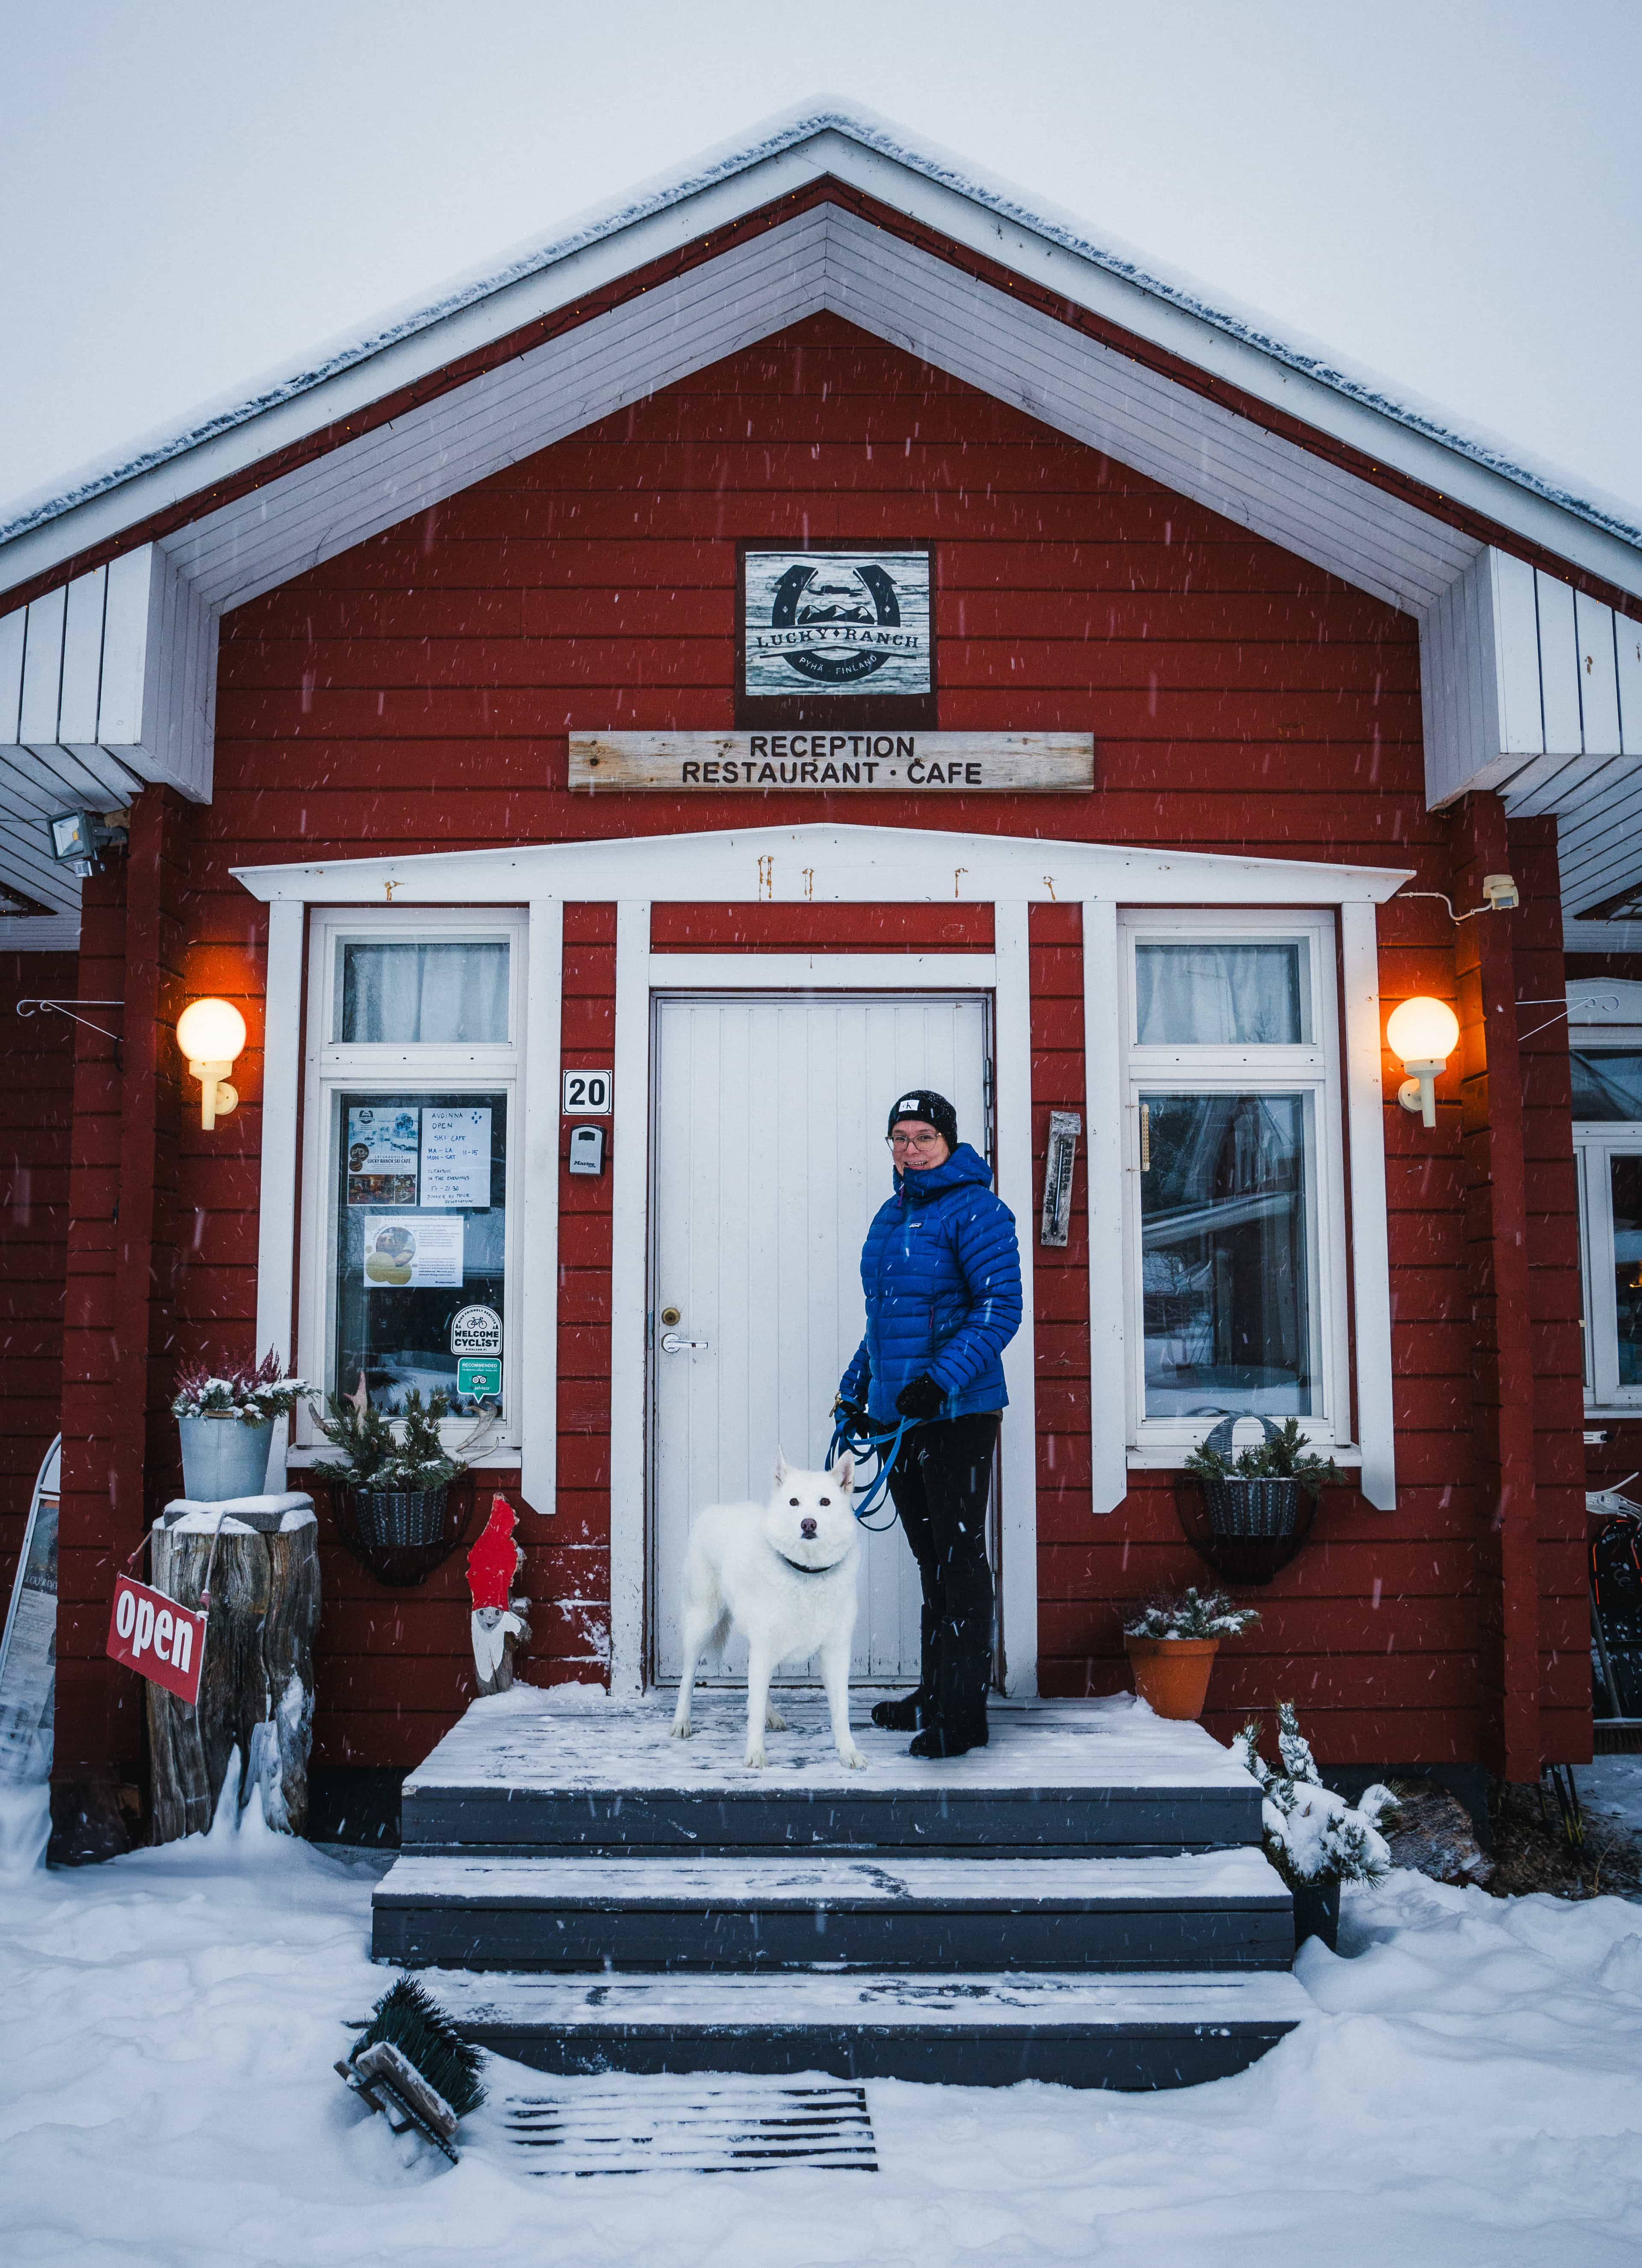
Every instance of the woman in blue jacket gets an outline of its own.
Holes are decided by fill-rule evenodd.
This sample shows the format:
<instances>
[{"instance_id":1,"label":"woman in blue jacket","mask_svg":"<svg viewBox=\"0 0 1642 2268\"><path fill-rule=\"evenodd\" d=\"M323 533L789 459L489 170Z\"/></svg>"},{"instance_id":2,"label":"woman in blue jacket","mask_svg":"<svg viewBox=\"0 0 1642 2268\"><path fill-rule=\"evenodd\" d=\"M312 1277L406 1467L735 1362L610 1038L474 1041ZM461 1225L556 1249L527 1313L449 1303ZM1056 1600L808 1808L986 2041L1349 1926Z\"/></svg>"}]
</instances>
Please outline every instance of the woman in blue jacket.
<instances>
[{"instance_id":1,"label":"woman in blue jacket","mask_svg":"<svg viewBox=\"0 0 1642 2268\"><path fill-rule=\"evenodd\" d=\"M895 1192L870 1224L861 1259L866 1333L839 1387L839 1406L855 1425L892 1430L902 1417L920 1421L904 1437L889 1488L919 1570L923 1595L921 1677L914 1694L874 1706L873 1721L888 1728L917 1731L910 1753L929 1757L957 1755L987 1742L986 1698L992 1658L993 1584L985 1549L986 1511L1000 1415L1007 1402L1000 1356L1022 1320L1020 1271L1014 1217L992 1189L990 1168L968 1144L959 1144L954 1105L930 1089L902 1093L890 1110L887 1136L895 1167Z\"/></svg>"}]
</instances>

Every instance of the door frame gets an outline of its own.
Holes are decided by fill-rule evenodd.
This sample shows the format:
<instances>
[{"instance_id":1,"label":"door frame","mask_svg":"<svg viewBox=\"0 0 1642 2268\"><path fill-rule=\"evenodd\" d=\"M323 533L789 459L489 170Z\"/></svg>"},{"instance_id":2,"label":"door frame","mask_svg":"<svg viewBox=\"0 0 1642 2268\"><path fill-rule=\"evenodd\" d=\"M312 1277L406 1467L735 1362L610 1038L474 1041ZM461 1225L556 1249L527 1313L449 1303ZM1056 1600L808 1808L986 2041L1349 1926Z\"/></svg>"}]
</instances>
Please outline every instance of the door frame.
<instances>
[{"instance_id":1,"label":"door frame","mask_svg":"<svg viewBox=\"0 0 1642 2268\"><path fill-rule=\"evenodd\" d=\"M1023 1325L1003 1358L1009 1399L998 1458L999 1527L998 1634L1005 1692L1027 1697L1037 1692L1037 1579L1035 1351L1033 1294L1030 973L1026 904L997 903L992 953L652 953L650 901L618 903L613 1138L611 1423L611 1692L642 1692L654 1660L649 1610L652 1551L651 1138L654 1003L657 995L839 992L990 994L996 1185L1020 1226Z\"/></svg>"},{"instance_id":2,"label":"door frame","mask_svg":"<svg viewBox=\"0 0 1642 2268\"><path fill-rule=\"evenodd\" d=\"M828 1000L849 996L896 1002L925 994L931 998L980 1005L983 1016L983 1069L985 1130L978 1147L997 1174L995 959L991 954L882 955L895 965L905 961L985 962L994 970L990 981L960 984L940 983L932 976L922 981L875 983L827 983L824 974L809 973L807 983L777 986L746 980L676 986L655 983L650 987L651 1085L646 1295L646 1561L644 1675L647 1688L666 1683L659 1668L659 1599L657 1584L659 1525L653 1429L659 1403L657 1218L660 1162L658 1141L658 1069L662 1005L674 1003ZM1005 1556L998 1473L994 1469L988 1525L995 1564L1000 1574ZM749 963L760 968L782 955L738 953L731 958L740 972ZM1004 1657L998 1634L995 1632L995 1674ZM905 1683L899 1677L888 1680L883 1690ZM852 1678L852 1683L873 1685L876 1681ZM877 960L878 956L853 955L853 961ZM714 1679L697 1677L698 1684L711 1685ZM669 955L669 960L713 957ZM828 956L815 956L824 968Z\"/></svg>"}]
</instances>

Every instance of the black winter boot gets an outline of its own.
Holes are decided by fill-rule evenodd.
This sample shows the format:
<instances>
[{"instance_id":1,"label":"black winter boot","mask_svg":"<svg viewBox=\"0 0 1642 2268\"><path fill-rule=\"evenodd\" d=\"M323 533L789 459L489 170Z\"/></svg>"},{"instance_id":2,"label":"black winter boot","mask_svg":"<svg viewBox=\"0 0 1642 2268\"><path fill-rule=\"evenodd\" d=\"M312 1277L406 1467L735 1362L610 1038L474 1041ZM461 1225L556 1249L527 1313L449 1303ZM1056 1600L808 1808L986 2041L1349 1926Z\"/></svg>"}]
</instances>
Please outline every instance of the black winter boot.
<instances>
[{"instance_id":1,"label":"black winter boot","mask_svg":"<svg viewBox=\"0 0 1642 2268\"><path fill-rule=\"evenodd\" d=\"M989 1733L985 1719L962 1727L930 1723L910 1743L909 1753L915 1757L931 1759L961 1756L972 1749L989 1745Z\"/></svg>"},{"instance_id":2,"label":"black winter boot","mask_svg":"<svg viewBox=\"0 0 1642 2268\"><path fill-rule=\"evenodd\" d=\"M928 1706L928 1696L921 1685L910 1694L901 1698L877 1702L871 1710L871 1722L881 1728L895 1731L915 1731L924 1723Z\"/></svg>"}]
</instances>

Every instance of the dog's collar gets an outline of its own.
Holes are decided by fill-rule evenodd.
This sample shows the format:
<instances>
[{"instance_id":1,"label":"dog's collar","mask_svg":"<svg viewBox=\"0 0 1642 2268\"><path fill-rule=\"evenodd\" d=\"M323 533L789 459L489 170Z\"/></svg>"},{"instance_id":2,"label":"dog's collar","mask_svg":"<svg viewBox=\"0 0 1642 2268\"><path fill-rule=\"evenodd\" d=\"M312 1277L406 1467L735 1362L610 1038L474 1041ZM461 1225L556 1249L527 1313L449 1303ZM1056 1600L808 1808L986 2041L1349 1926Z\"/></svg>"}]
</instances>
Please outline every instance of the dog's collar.
<instances>
[{"instance_id":1,"label":"dog's collar","mask_svg":"<svg viewBox=\"0 0 1642 2268\"><path fill-rule=\"evenodd\" d=\"M793 1560L772 1543L769 1547L775 1554L778 1557L793 1571L809 1576L823 1575L835 1572L843 1561L829 1563L822 1567L812 1567Z\"/></svg>"}]
</instances>

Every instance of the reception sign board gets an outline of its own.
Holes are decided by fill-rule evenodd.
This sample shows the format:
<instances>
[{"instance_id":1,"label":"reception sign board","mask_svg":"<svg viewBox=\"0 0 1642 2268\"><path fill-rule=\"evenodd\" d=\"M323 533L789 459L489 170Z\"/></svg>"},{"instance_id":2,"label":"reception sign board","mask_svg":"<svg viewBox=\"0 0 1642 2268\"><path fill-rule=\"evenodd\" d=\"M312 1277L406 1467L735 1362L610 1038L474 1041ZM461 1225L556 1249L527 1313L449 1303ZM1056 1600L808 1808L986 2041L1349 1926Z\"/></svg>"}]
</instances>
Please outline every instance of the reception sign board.
<instances>
[{"instance_id":1,"label":"reception sign board","mask_svg":"<svg viewBox=\"0 0 1642 2268\"><path fill-rule=\"evenodd\" d=\"M569 785L572 788L679 792L779 792L910 793L939 800L963 792L1082 792L1093 786L1093 742L1092 734L840 730L815 728L728 733L615 733L570 736Z\"/></svg>"}]
</instances>

